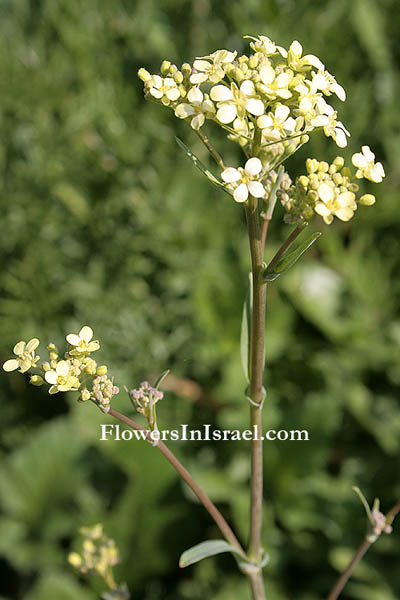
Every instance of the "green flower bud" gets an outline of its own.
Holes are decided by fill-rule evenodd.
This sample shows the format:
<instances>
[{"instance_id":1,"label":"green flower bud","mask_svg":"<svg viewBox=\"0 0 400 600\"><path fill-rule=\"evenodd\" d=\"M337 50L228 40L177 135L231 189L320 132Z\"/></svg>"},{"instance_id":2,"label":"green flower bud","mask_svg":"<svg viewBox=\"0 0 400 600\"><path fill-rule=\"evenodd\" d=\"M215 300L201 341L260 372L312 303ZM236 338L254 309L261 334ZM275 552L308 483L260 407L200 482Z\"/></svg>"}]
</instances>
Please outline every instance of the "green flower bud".
<instances>
[{"instance_id":1,"label":"green flower bud","mask_svg":"<svg viewBox=\"0 0 400 600\"><path fill-rule=\"evenodd\" d=\"M178 71L174 74L173 78L176 83L180 84L182 83L184 79L183 74L179 71Z\"/></svg>"},{"instance_id":2,"label":"green flower bud","mask_svg":"<svg viewBox=\"0 0 400 600\"><path fill-rule=\"evenodd\" d=\"M335 173L332 178L332 179L336 186L337 185L342 185L343 181L343 178L341 174L339 173Z\"/></svg>"},{"instance_id":3,"label":"green flower bud","mask_svg":"<svg viewBox=\"0 0 400 600\"><path fill-rule=\"evenodd\" d=\"M137 74L140 79L145 83L150 80L151 80L151 76L149 72L145 69L144 68L140 68Z\"/></svg>"},{"instance_id":4,"label":"green flower bud","mask_svg":"<svg viewBox=\"0 0 400 600\"><path fill-rule=\"evenodd\" d=\"M259 61L259 55L257 54L250 56L248 64L251 69L255 69L258 65Z\"/></svg>"},{"instance_id":5,"label":"green flower bud","mask_svg":"<svg viewBox=\"0 0 400 600\"><path fill-rule=\"evenodd\" d=\"M359 202L360 205L365 206L369 206L373 205L376 201L375 196L371 194L364 194L364 195L360 197Z\"/></svg>"},{"instance_id":6,"label":"green flower bud","mask_svg":"<svg viewBox=\"0 0 400 600\"><path fill-rule=\"evenodd\" d=\"M191 65L187 63L184 63L181 68L182 74L183 72L184 77L188 77L191 75L192 69Z\"/></svg>"},{"instance_id":7,"label":"green flower bud","mask_svg":"<svg viewBox=\"0 0 400 600\"><path fill-rule=\"evenodd\" d=\"M166 76L169 72L171 65L171 64L169 61L165 60L161 63L160 71L163 76Z\"/></svg>"},{"instance_id":8,"label":"green flower bud","mask_svg":"<svg viewBox=\"0 0 400 600\"><path fill-rule=\"evenodd\" d=\"M313 190L309 190L307 194L307 196L311 201L316 202L319 200L319 196L317 191Z\"/></svg>"},{"instance_id":9,"label":"green flower bud","mask_svg":"<svg viewBox=\"0 0 400 600\"><path fill-rule=\"evenodd\" d=\"M318 170L319 164L317 160L308 158L306 161L306 168L308 173L310 174L314 173Z\"/></svg>"},{"instance_id":10,"label":"green flower bud","mask_svg":"<svg viewBox=\"0 0 400 600\"><path fill-rule=\"evenodd\" d=\"M303 175L299 177L299 183L304 187L302 188L307 188L309 183L309 178Z\"/></svg>"},{"instance_id":11,"label":"green flower bud","mask_svg":"<svg viewBox=\"0 0 400 600\"><path fill-rule=\"evenodd\" d=\"M301 144L306 144L307 142L308 144L309 138L310 140L309 135L305 134L306 135L301 136L300 140Z\"/></svg>"},{"instance_id":12,"label":"green flower bud","mask_svg":"<svg viewBox=\"0 0 400 600\"><path fill-rule=\"evenodd\" d=\"M344 164L344 158L339 156L338 157L337 156L333 162L333 163L337 168L339 170L343 168Z\"/></svg>"},{"instance_id":13,"label":"green flower bud","mask_svg":"<svg viewBox=\"0 0 400 600\"><path fill-rule=\"evenodd\" d=\"M37 375L32 375L30 378L30 384L34 385L35 386L40 386L44 384L44 380L41 376Z\"/></svg>"},{"instance_id":14,"label":"green flower bud","mask_svg":"<svg viewBox=\"0 0 400 600\"><path fill-rule=\"evenodd\" d=\"M176 65L175 64L171 64L168 71L168 74L173 76L174 75L177 73L178 69Z\"/></svg>"},{"instance_id":15,"label":"green flower bud","mask_svg":"<svg viewBox=\"0 0 400 600\"><path fill-rule=\"evenodd\" d=\"M321 161L319 164L319 171L323 173L328 173L329 169L329 164L325 161Z\"/></svg>"},{"instance_id":16,"label":"green flower bud","mask_svg":"<svg viewBox=\"0 0 400 600\"><path fill-rule=\"evenodd\" d=\"M243 55L239 57L238 62L242 64L245 63L246 63L250 60L249 59L246 55Z\"/></svg>"},{"instance_id":17,"label":"green flower bud","mask_svg":"<svg viewBox=\"0 0 400 600\"><path fill-rule=\"evenodd\" d=\"M330 175L334 175L337 171L338 170L336 165L332 164L329 167L329 171L328 171Z\"/></svg>"},{"instance_id":18,"label":"green flower bud","mask_svg":"<svg viewBox=\"0 0 400 600\"><path fill-rule=\"evenodd\" d=\"M233 74L233 76L237 82L242 82L245 78L245 76L243 72L240 68L236 68Z\"/></svg>"},{"instance_id":19,"label":"green flower bud","mask_svg":"<svg viewBox=\"0 0 400 600\"><path fill-rule=\"evenodd\" d=\"M178 88L179 91L182 98L184 98L186 95L186 89L184 85L180 85Z\"/></svg>"},{"instance_id":20,"label":"green flower bud","mask_svg":"<svg viewBox=\"0 0 400 600\"><path fill-rule=\"evenodd\" d=\"M51 370L51 366L49 362L46 361L42 363L42 367L45 372Z\"/></svg>"},{"instance_id":21,"label":"green flower bud","mask_svg":"<svg viewBox=\"0 0 400 600\"><path fill-rule=\"evenodd\" d=\"M342 167L341 173L343 176L344 177L351 178L351 172L349 168L348 167L344 167L343 169Z\"/></svg>"},{"instance_id":22,"label":"green flower bud","mask_svg":"<svg viewBox=\"0 0 400 600\"><path fill-rule=\"evenodd\" d=\"M355 192L357 192L359 189L359 185L355 183L350 183L347 187L348 191Z\"/></svg>"},{"instance_id":23,"label":"green flower bud","mask_svg":"<svg viewBox=\"0 0 400 600\"><path fill-rule=\"evenodd\" d=\"M96 370L96 374L97 376L101 376L107 374L108 369L106 365L101 365L103 366L99 366Z\"/></svg>"},{"instance_id":24,"label":"green flower bud","mask_svg":"<svg viewBox=\"0 0 400 600\"><path fill-rule=\"evenodd\" d=\"M306 207L303 212L303 216L306 221L310 221L312 218L314 214L312 208L308 207Z\"/></svg>"},{"instance_id":25,"label":"green flower bud","mask_svg":"<svg viewBox=\"0 0 400 600\"><path fill-rule=\"evenodd\" d=\"M49 353L49 358L52 360L57 360L59 355L58 354L58 353L53 351Z\"/></svg>"}]
</instances>

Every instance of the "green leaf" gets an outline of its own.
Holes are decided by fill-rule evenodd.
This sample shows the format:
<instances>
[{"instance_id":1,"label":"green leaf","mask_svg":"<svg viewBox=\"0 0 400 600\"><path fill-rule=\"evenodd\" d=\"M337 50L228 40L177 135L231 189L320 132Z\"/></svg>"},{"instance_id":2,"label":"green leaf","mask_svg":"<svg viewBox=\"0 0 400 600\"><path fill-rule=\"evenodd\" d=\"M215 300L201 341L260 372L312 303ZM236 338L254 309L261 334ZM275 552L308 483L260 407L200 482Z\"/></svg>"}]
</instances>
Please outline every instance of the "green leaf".
<instances>
[{"instance_id":1,"label":"green leaf","mask_svg":"<svg viewBox=\"0 0 400 600\"><path fill-rule=\"evenodd\" d=\"M176 137L176 141L179 146L187 155L191 159L194 164L211 182L222 189L226 193L230 196L233 196L226 187L223 181L215 176L193 152L185 145L183 141Z\"/></svg>"},{"instance_id":2,"label":"green leaf","mask_svg":"<svg viewBox=\"0 0 400 600\"><path fill-rule=\"evenodd\" d=\"M246 298L243 307L240 341L240 353L243 370L246 381L249 382L249 367L250 343L251 321L252 306L253 294L252 273L249 273L249 283Z\"/></svg>"},{"instance_id":3,"label":"green leaf","mask_svg":"<svg viewBox=\"0 0 400 600\"><path fill-rule=\"evenodd\" d=\"M179 566L183 568L196 563L208 557L223 553L229 552L241 555L237 549L223 540L208 540L210 541L203 542L185 551L181 556L179 562Z\"/></svg>"},{"instance_id":4,"label":"green leaf","mask_svg":"<svg viewBox=\"0 0 400 600\"><path fill-rule=\"evenodd\" d=\"M266 270L263 274L263 280L266 282L274 281L277 278L283 273L292 267L299 259L314 243L322 234L321 232L315 232L304 242L291 252L284 255L277 263L272 270Z\"/></svg>"},{"instance_id":5,"label":"green leaf","mask_svg":"<svg viewBox=\"0 0 400 600\"><path fill-rule=\"evenodd\" d=\"M157 380L154 386L157 389L159 389L159 387L164 379L169 375L170 371L170 369L165 369L167 370L163 371L157 379Z\"/></svg>"}]
</instances>

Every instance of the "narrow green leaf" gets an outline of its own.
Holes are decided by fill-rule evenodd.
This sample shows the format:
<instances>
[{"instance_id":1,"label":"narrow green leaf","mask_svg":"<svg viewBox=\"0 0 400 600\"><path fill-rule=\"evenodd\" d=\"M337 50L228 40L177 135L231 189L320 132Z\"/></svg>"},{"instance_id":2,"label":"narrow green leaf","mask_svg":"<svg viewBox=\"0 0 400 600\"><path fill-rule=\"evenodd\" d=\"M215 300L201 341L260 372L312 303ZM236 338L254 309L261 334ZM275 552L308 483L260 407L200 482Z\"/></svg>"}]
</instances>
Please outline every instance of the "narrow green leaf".
<instances>
[{"instance_id":1,"label":"narrow green leaf","mask_svg":"<svg viewBox=\"0 0 400 600\"><path fill-rule=\"evenodd\" d=\"M240 341L240 353L243 371L247 382L249 382L249 366L250 344L251 318L253 294L252 285L252 274L249 272L249 283L246 298L243 307Z\"/></svg>"},{"instance_id":2,"label":"narrow green leaf","mask_svg":"<svg viewBox=\"0 0 400 600\"><path fill-rule=\"evenodd\" d=\"M179 566L183 568L198 562L208 557L227 552L235 553L240 555L240 552L233 546L222 540L211 540L200 543L185 551L181 556L179 562Z\"/></svg>"},{"instance_id":3,"label":"narrow green leaf","mask_svg":"<svg viewBox=\"0 0 400 600\"><path fill-rule=\"evenodd\" d=\"M321 232L315 232L304 242L291 252L285 254L276 264L271 271L267 271L263 273L263 281L268 282L273 281L283 273L292 267L298 260L314 243L322 234Z\"/></svg>"},{"instance_id":4,"label":"narrow green leaf","mask_svg":"<svg viewBox=\"0 0 400 600\"><path fill-rule=\"evenodd\" d=\"M191 160L194 164L211 182L222 189L226 193L230 196L233 196L226 187L223 181L215 176L193 152L185 145L183 141L176 137L176 141L179 146L186 154Z\"/></svg>"},{"instance_id":5,"label":"narrow green leaf","mask_svg":"<svg viewBox=\"0 0 400 600\"><path fill-rule=\"evenodd\" d=\"M159 375L161 376L158 377L156 382L154 386L157 389L159 389L159 387L164 379L169 375L170 371L170 369L168 369L166 370Z\"/></svg>"}]
</instances>

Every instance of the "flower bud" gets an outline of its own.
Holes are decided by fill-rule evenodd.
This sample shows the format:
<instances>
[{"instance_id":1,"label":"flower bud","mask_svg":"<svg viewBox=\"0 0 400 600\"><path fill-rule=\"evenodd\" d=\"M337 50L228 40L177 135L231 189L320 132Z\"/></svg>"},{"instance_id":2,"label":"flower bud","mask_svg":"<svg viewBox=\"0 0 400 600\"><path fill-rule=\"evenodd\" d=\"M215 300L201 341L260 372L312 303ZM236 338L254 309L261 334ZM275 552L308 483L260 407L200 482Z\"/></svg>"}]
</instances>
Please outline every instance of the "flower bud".
<instances>
[{"instance_id":1,"label":"flower bud","mask_svg":"<svg viewBox=\"0 0 400 600\"><path fill-rule=\"evenodd\" d=\"M51 370L51 366L49 362L46 361L42 363L42 367L44 371L48 371Z\"/></svg>"},{"instance_id":2,"label":"flower bud","mask_svg":"<svg viewBox=\"0 0 400 600\"><path fill-rule=\"evenodd\" d=\"M78 401L83 402L84 402L90 399L91 395L88 389L83 389L80 394L80 396Z\"/></svg>"},{"instance_id":3,"label":"flower bud","mask_svg":"<svg viewBox=\"0 0 400 600\"><path fill-rule=\"evenodd\" d=\"M49 353L49 356L50 360L57 360L58 358L58 353L53 351Z\"/></svg>"},{"instance_id":4,"label":"flower bud","mask_svg":"<svg viewBox=\"0 0 400 600\"><path fill-rule=\"evenodd\" d=\"M364 195L360 197L359 202L360 205L365 206L370 206L374 204L376 200L374 195L370 194L364 194Z\"/></svg>"},{"instance_id":5,"label":"flower bud","mask_svg":"<svg viewBox=\"0 0 400 600\"><path fill-rule=\"evenodd\" d=\"M144 68L140 68L137 74L140 79L145 83L150 80L151 80L151 76L149 72L145 69Z\"/></svg>"},{"instance_id":6,"label":"flower bud","mask_svg":"<svg viewBox=\"0 0 400 600\"><path fill-rule=\"evenodd\" d=\"M164 76L165 76L169 73L171 65L171 64L169 61L165 60L161 63L160 70L161 74Z\"/></svg>"},{"instance_id":7,"label":"flower bud","mask_svg":"<svg viewBox=\"0 0 400 600\"><path fill-rule=\"evenodd\" d=\"M30 378L30 383L35 386L40 386L44 384L44 380L41 376L37 375L32 375Z\"/></svg>"},{"instance_id":8,"label":"flower bud","mask_svg":"<svg viewBox=\"0 0 400 600\"><path fill-rule=\"evenodd\" d=\"M174 80L177 84L181 84L182 83L184 79L183 74L179 71L178 71L174 74L173 78Z\"/></svg>"},{"instance_id":9,"label":"flower bud","mask_svg":"<svg viewBox=\"0 0 400 600\"><path fill-rule=\"evenodd\" d=\"M303 175L299 177L299 181L301 185L305 188L307 188L309 183L309 178Z\"/></svg>"},{"instance_id":10,"label":"flower bud","mask_svg":"<svg viewBox=\"0 0 400 600\"><path fill-rule=\"evenodd\" d=\"M349 168L348 167L344 167L343 169L342 167L341 173L343 176L344 177L351 178L351 172Z\"/></svg>"},{"instance_id":11,"label":"flower bud","mask_svg":"<svg viewBox=\"0 0 400 600\"><path fill-rule=\"evenodd\" d=\"M341 174L339 173L335 173L332 178L332 180L335 184L336 185L342 185L343 181L343 178Z\"/></svg>"},{"instance_id":12,"label":"flower bud","mask_svg":"<svg viewBox=\"0 0 400 600\"><path fill-rule=\"evenodd\" d=\"M316 202L319 200L319 196L317 191L313 190L309 190L307 194L307 197L314 202Z\"/></svg>"},{"instance_id":13,"label":"flower bud","mask_svg":"<svg viewBox=\"0 0 400 600\"><path fill-rule=\"evenodd\" d=\"M359 185L355 183L350 183L347 187L348 191L355 192L357 192L359 189Z\"/></svg>"},{"instance_id":14,"label":"flower bud","mask_svg":"<svg viewBox=\"0 0 400 600\"><path fill-rule=\"evenodd\" d=\"M328 173L329 169L329 164L325 161L321 161L319 164L319 171L323 173Z\"/></svg>"},{"instance_id":15,"label":"flower bud","mask_svg":"<svg viewBox=\"0 0 400 600\"><path fill-rule=\"evenodd\" d=\"M238 83L242 82L245 78L245 76L243 72L240 68L236 68L233 74L233 76Z\"/></svg>"},{"instance_id":16,"label":"flower bud","mask_svg":"<svg viewBox=\"0 0 400 600\"><path fill-rule=\"evenodd\" d=\"M259 61L259 55L257 54L253 54L255 55L250 56L248 64L251 69L255 69L258 65Z\"/></svg>"},{"instance_id":17,"label":"flower bud","mask_svg":"<svg viewBox=\"0 0 400 600\"><path fill-rule=\"evenodd\" d=\"M306 161L306 168L308 173L311 174L317 171L319 166L319 164L317 160L308 158Z\"/></svg>"},{"instance_id":18,"label":"flower bud","mask_svg":"<svg viewBox=\"0 0 400 600\"><path fill-rule=\"evenodd\" d=\"M106 375L108 370L107 366L105 365L100 365L96 370L96 375L99 376Z\"/></svg>"},{"instance_id":19,"label":"flower bud","mask_svg":"<svg viewBox=\"0 0 400 600\"><path fill-rule=\"evenodd\" d=\"M82 561L83 562L81 557L78 553L74 552L73 552L68 555L68 561L70 565L76 568L78 568L82 565Z\"/></svg>"},{"instance_id":20,"label":"flower bud","mask_svg":"<svg viewBox=\"0 0 400 600\"><path fill-rule=\"evenodd\" d=\"M339 170L343 168L344 164L344 158L339 156L338 157L337 156L333 162L333 163Z\"/></svg>"},{"instance_id":21,"label":"flower bud","mask_svg":"<svg viewBox=\"0 0 400 600\"><path fill-rule=\"evenodd\" d=\"M247 56L248 55L243 55L238 58L238 62L242 64L245 63L247 63L249 59Z\"/></svg>"},{"instance_id":22,"label":"flower bud","mask_svg":"<svg viewBox=\"0 0 400 600\"><path fill-rule=\"evenodd\" d=\"M184 77L188 77L190 76L192 72L192 68L190 64L186 63L184 63L181 68L182 74L183 72Z\"/></svg>"}]
</instances>

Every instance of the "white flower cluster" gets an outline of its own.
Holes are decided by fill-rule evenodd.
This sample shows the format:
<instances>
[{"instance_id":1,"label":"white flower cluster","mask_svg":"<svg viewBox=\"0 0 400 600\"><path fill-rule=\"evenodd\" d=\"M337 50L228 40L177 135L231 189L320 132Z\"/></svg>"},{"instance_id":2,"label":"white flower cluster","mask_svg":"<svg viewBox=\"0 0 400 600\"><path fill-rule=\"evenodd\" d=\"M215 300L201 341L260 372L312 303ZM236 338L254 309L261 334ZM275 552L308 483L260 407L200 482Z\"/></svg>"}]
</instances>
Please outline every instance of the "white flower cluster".
<instances>
[{"instance_id":1,"label":"white flower cluster","mask_svg":"<svg viewBox=\"0 0 400 600\"><path fill-rule=\"evenodd\" d=\"M331 165L324 161L319 162L315 159L308 159L306 163L307 175L303 175L297 178L294 185L287 185L279 190L279 195L286 212L285 221L292 224L297 224L308 222L312 217L314 212L321 216L326 224L331 224L335 216L344 222L348 221L353 217L358 205L369 206L375 203L375 197L371 194L365 194L358 198L356 197L359 187L353 180L350 169L344 166L344 161L343 157L337 157ZM367 146L363 146L361 153L354 154L352 158L353 165L357 167L356 178L365 178L375 182L381 182L385 174L381 163L374 164L374 155Z\"/></svg>"},{"instance_id":2,"label":"white flower cluster","mask_svg":"<svg viewBox=\"0 0 400 600\"><path fill-rule=\"evenodd\" d=\"M39 344L39 340L35 337L27 343L22 341L17 343L13 350L17 358L8 359L3 365L3 369L8 372L18 369L22 374L33 368L34 371L30 378L30 383L36 386L40 386L46 383L50 385L48 393L53 394L58 392L75 391L81 389L79 401L91 400L105 412L109 410L111 397L119 393L118 387L114 386L112 379L106 377L107 369L105 365L98 366L95 360L89 355L100 348L98 340L93 340L93 330L85 325L78 334L70 334L65 337L70 347L60 361L58 350L54 344L49 344L47 348L50 359L39 365L40 357L34 353ZM92 385L92 390L88 391L87 386L90 381Z\"/></svg>"},{"instance_id":3,"label":"white flower cluster","mask_svg":"<svg viewBox=\"0 0 400 600\"><path fill-rule=\"evenodd\" d=\"M322 129L326 136L333 138L339 147L346 146L349 133L338 119L336 110L325 99L334 94L343 101L347 98L344 90L316 56L309 54L303 55L302 45L297 41L293 41L288 50L276 45L268 37L260 36L250 42L252 53L238 57L236 52L218 50L209 55L196 59L192 65L185 64L179 69L165 60L161 66L161 75L152 75L142 68L138 73L144 84L146 94L151 98L173 109L177 117L187 120L193 129L199 130L207 119L215 121L229 131L232 139L244 146L253 142L258 134L257 130L261 130L261 146L310 133L315 129Z\"/></svg>"}]
</instances>

